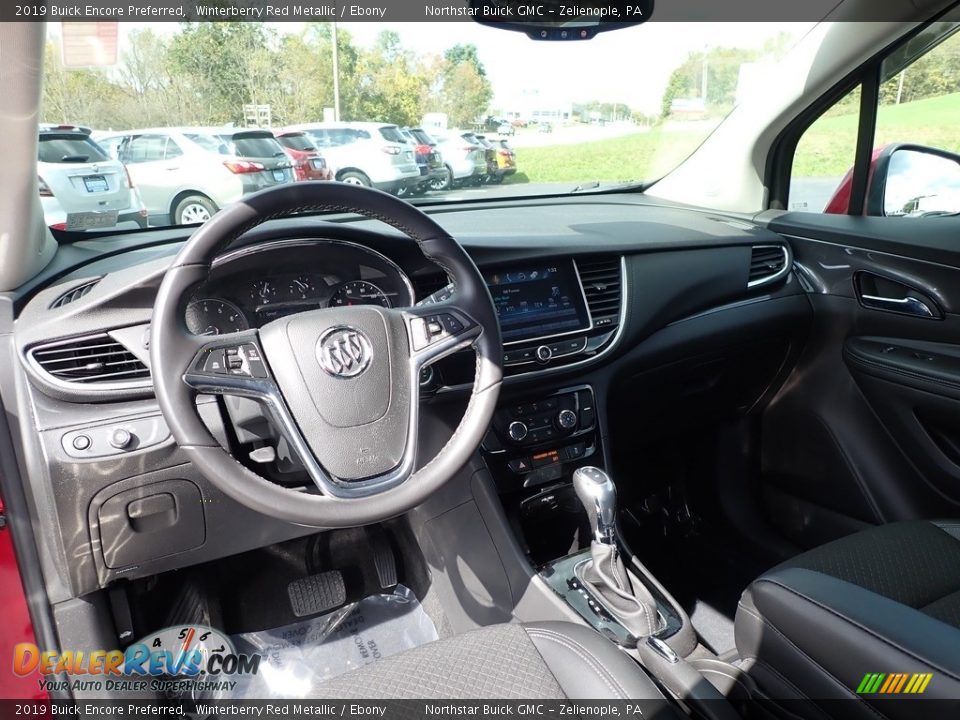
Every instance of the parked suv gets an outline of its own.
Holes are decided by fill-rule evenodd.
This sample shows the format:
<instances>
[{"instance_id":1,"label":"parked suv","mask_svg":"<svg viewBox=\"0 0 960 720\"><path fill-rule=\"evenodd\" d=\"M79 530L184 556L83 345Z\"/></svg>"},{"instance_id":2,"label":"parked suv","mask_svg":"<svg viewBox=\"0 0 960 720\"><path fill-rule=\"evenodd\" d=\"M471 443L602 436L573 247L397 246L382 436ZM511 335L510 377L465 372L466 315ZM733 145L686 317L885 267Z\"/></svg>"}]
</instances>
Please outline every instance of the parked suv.
<instances>
[{"instance_id":1,"label":"parked suv","mask_svg":"<svg viewBox=\"0 0 960 720\"><path fill-rule=\"evenodd\" d=\"M112 158L91 139L91 129L72 125L41 125L39 129L38 160L37 167L40 197L46 225L61 230L82 230L120 227L147 227L147 215L140 197L127 171L121 163Z\"/></svg>"},{"instance_id":2,"label":"parked suv","mask_svg":"<svg viewBox=\"0 0 960 720\"><path fill-rule=\"evenodd\" d=\"M173 224L192 224L205 222L222 207L239 199L245 194L276 185L293 181L293 163L270 131L255 129L185 127L134 130L123 133L102 135L97 138L113 155L125 163L140 192L150 215L168 216Z\"/></svg>"},{"instance_id":3,"label":"parked suv","mask_svg":"<svg viewBox=\"0 0 960 720\"><path fill-rule=\"evenodd\" d=\"M416 188L409 192L416 194L420 194L430 189L435 182L444 178L446 173L440 152L436 150L436 142L426 132L419 128L413 129L406 128L401 131L406 139L415 148L415 157L420 173L420 182Z\"/></svg>"},{"instance_id":4,"label":"parked suv","mask_svg":"<svg viewBox=\"0 0 960 720\"><path fill-rule=\"evenodd\" d=\"M433 183L432 188L438 190L451 188L457 183L471 183L478 184L483 181L487 173L486 150L472 138L472 133L460 130L439 130L432 133L437 143L436 148L440 151L446 170L446 175Z\"/></svg>"},{"instance_id":5,"label":"parked suv","mask_svg":"<svg viewBox=\"0 0 960 720\"><path fill-rule=\"evenodd\" d=\"M348 123L320 123L302 124L288 127L283 132L298 130L307 134L315 143L334 170L336 179L346 183L371 187L397 194L417 186L420 181L420 171L416 162L414 149L406 140L397 126L392 124L365 122Z\"/></svg>"},{"instance_id":6,"label":"parked suv","mask_svg":"<svg viewBox=\"0 0 960 720\"><path fill-rule=\"evenodd\" d=\"M313 140L301 131L275 132L277 139L293 162L295 180L300 181L314 180L327 181L333 179L333 174L325 159L316 148Z\"/></svg>"}]
</instances>

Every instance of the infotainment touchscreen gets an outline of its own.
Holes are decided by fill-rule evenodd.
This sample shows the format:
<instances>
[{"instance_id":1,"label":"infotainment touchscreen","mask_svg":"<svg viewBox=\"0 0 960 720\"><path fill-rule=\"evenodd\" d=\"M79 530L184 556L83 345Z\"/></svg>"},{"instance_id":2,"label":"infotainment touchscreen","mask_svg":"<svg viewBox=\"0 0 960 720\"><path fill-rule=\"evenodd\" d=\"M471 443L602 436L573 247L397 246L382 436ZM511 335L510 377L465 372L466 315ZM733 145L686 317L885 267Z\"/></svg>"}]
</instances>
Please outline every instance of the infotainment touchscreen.
<instances>
[{"instance_id":1,"label":"infotainment touchscreen","mask_svg":"<svg viewBox=\"0 0 960 720\"><path fill-rule=\"evenodd\" d=\"M590 321L582 290L571 259L560 263L544 262L540 264L508 267L485 273L485 279L497 309L503 342L512 342L563 334L589 329Z\"/></svg>"}]
</instances>

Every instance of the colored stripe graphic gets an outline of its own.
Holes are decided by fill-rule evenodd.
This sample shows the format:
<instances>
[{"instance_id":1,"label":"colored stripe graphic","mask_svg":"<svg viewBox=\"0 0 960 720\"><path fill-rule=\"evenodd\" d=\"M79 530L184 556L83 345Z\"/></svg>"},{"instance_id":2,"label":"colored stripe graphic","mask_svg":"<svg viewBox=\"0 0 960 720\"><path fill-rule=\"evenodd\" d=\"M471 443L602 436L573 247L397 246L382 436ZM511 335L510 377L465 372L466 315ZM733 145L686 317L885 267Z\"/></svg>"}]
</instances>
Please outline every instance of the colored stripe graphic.
<instances>
[{"instance_id":1,"label":"colored stripe graphic","mask_svg":"<svg viewBox=\"0 0 960 720\"><path fill-rule=\"evenodd\" d=\"M856 690L856 694L923 694L932 679L932 673L867 673L863 677Z\"/></svg>"}]
</instances>

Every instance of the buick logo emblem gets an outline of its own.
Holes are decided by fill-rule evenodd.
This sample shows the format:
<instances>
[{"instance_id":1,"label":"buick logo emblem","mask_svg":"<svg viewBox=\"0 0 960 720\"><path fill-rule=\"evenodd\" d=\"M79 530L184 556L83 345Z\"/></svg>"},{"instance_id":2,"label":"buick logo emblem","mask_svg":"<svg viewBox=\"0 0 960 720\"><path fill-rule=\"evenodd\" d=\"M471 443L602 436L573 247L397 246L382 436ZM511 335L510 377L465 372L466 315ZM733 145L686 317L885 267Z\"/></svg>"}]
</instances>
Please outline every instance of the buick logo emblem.
<instances>
[{"instance_id":1,"label":"buick logo emblem","mask_svg":"<svg viewBox=\"0 0 960 720\"><path fill-rule=\"evenodd\" d=\"M351 378L359 375L366 370L372 359L372 347L366 336L358 329L342 326L329 329L319 340L317 346L317 356L320 366L331 376L341 378Z\"/></svg>"}]
</instances>

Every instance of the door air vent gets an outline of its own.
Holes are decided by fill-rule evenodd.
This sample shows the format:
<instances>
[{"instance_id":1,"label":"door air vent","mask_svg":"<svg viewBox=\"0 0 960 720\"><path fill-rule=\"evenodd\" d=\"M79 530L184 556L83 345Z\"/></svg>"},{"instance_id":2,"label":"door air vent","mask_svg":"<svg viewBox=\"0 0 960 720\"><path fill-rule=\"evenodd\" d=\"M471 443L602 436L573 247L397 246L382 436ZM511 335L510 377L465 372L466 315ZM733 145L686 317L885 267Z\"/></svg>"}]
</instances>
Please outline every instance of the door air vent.
<instances>
[{"instance_id":1,"label":"door air vent","mask_svg":"<svg viewBox=\"0 0 960 720\"><path fill-rule=\"evenodd\" d=\"M790 267L790 254L786 246L780 245L759 245L752 247L751 261L747 287L750 288L771 283L781 279L788 274Z\"/></svg>"},{"instance_id":2,"label":"door air vent","mask_svg":"<svg viewBox=\"0 0 960 720\"><path fill-rule=\"evenodd\" d=\"M576 260L576 265L587 303L592 319L594 328L613 327L618 326L620 318L623 280L621 270L621 258L617 256L606 256L602 257L590 257Z\"/></svg>"},{"instance_id":3,"label":"door air vent","mask_svg":"<svg viewBox=\"0 0 960 720\"><path fill-rule=\"evenodd\" d=\"M87 294L100 282L100 277L92 280L75 287L56 298L50 305L51 309L62 307L71 303L83 297Z\"/></svg>"},{"instance_id":4,"label":"door air vent","mask_svg":"<svg viewBox=\"0 0 960 720\"><path fill-rule=\"evenodd\" d=\"M109 384L140 385L151 376L148 367L124 346L106 334L36 346L29 351L29 357L42 372L59 382L99 387Z\"/></svg>"}]
</instances>

